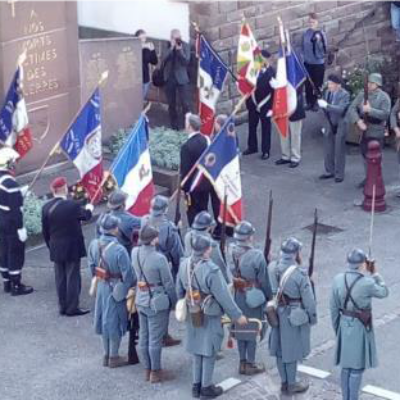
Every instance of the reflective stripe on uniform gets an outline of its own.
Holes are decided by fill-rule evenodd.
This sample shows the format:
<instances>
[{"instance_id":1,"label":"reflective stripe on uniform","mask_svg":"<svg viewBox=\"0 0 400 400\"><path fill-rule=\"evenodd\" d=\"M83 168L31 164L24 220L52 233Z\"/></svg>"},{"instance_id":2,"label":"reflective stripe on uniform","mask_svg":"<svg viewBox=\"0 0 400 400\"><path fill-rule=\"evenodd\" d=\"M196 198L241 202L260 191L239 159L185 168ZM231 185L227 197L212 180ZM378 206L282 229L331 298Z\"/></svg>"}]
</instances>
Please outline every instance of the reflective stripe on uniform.
<instances>
[{"instance_id":1,"label":"reflective stripe on uniform","mask_svg":"<svg viewBox=\"0 0 400 400\"><path fill-rule=\"evenodd\" d=\"M12 270L14 271L9 270L9 275L19 275L21 274L21 270Z\"/></svg>"},{"instance_id":2,"label":"reflective stripe on uniform","mask_svg":"<svg viewBox=\"0 0 400 400\"><path fill-rule=\"evenodd\" d=\"M2 175L4 176L0 177L0 189L3 190L8 193L16 193L21 191L21 189L20 187L14 188L10 188L12 189L7 188L3 185L4 181L5 181L8 179L13 180L11 181L16 182L14 178L10 175Z\"/></svg>"},{"instance_id":3,"label":"reflective stripe on uniform","mask_svg":"<svg viewBox=\"0 0 400 400\"><path fill-rule=\"evenodd\" d=\"M6 268L4 268L0 267L0 272L8 272L10 271Z\"/></svg>"},{"instance_id":4,"label":"reflective stripe on uniform","mask_svg":"<svg viewBox=\"0 0 400 400\"><path fill-rule=\"evenodd\" d=\"M6 206L0 205L0 210L5 211L10 211L10 207Z\"/></svg>"}]
</instances>

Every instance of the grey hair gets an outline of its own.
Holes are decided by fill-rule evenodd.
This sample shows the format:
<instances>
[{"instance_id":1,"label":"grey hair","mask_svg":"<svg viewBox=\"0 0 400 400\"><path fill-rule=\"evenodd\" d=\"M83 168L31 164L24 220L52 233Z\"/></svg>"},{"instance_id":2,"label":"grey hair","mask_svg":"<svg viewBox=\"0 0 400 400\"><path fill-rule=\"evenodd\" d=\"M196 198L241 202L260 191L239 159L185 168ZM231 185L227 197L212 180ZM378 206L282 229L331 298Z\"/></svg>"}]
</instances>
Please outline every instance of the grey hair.
<instances>
[{"instance_id":1,"label":"grey hair","mask_svg":"<svg viewBox=\"0 0 400 400\"><path fill-rule=\"evenodd\" d=\"M220 114L216 116L215 121L216 123L222 127L226 122L228 118L228 115L224 114Z\"/></svg>"},{"instance_id":2,"label":"grey hair","mask_svg":"<svg viewBox=\"0 0 400 400\"><path fill-rule=\"evenodd\" d=\"M202 125L200 116L196 114L188 113L185 115L186 123L190 125L191 128L195 131L199 131Z\"/></svg>"}]
</instances>

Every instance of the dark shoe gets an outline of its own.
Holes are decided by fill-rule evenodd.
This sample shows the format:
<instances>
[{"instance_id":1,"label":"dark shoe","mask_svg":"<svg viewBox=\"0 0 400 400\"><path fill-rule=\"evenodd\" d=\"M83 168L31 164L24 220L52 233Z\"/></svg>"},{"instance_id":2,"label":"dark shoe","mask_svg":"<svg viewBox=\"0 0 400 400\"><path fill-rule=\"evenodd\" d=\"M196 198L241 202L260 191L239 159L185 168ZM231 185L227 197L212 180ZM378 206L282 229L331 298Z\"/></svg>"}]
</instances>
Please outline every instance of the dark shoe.
<instances>
[{"instance_id":1,"label":"dark shoe","mask_svg":"<svg viewBox=\"0 0 400 400\"><path fill-rule=\"evenodd\" d=\"M152 370L150 373L150 383L154 384L157 383L161 383L162 381L162 375L161 370Z\"/></svg>"},{"instance_id":2,"label":"dark shoe","mask_svg":"<svg viewBox=\"0 0 400 400\"><path fill-rule=\"evenodd\" d=\"M9 281L5 281L4 283L3 281L3 286L5 294L6 293L10 293L11 291L11 282Z\"/></svg>"},{"instance_id":3,"label":"dark shoe","mask_svg":"<svg viewBox=\"0 0 400 400\"><path fill-rule=\"evenodd\" d=\"M223 394L223 390L221 387L213 385L203 388L201 388L201 394L200 399L208 399L215 398Z\"/></svg>"},{"instance_id":4,"label":"dark shoe","mask_svg":"<svg viewBox=\"0 0 400 400\"><path fill-rule=\"evenodd\" d=\"M239 370L239 374L241 375L245 375L246 373L246 363L247 365L246 361L240 361Z\"/></svg>"},{"instance_id":5,"label":"dark shoe","mask_svg":"<svg viewBox=\"0 0 400 400\"><path fill-rule=\"evenodd\" d=\"M361 181L357 186L358 189L363 189L366 183L366 179L365 179Z\"/></svg>"},{"instance_id":6,"label":"dark shoe","mask_svg":"<svg viewBox=\"0 0 400 400\"><path fill-rule=\"evenodd\" d=\"M278 165L290 164L291 162L288 160L282 159L280 159L276 161L275 164Z\"/></svg>"},{"instance_id":7,"label":"dark shoe","mask_svg":"<svg viewBox=\"0 0 400 400\"><path fill-rule=\"evenodd\" d=\"M242 153L244 156L245 156L257 153L257 150L247 149Z\"/></svg>"},{"instance_id":8,"label":"dark shoe","mask_svg":"<svg viewBox=\"0 0 400 400\"><path fill-rule=\"evenodd\" d=\"M192 389L192 397L195 398L200 398L201 388L201 384L199 383L195 383L197 384L193 384Z\"/></svg>"},{"instance_id":9,"label":"dark shoe","mask_svg":"<svg viewBox=\"0 0 400 400\"><path fill-rule=\"evenodd\" d=\"M296 168L298 167L300 163L298 162L291 162L289 166L289 168Z\"/></svg>"},{"instance_id":10,"label":"dark shoe","mask_svg":"<svg viewBox=\"0 0 400 400\"><path fill-rule=\"evenodd\" d=\"M163 342L163 347L171 347L179 345L181 342L181 340L177 339L175 339L171 336L168 334L164 337Z\"/></svg>"},{"instance_id":11,"label":"dark shoe","mask_svg":"<svg viewBox=\"0 0 400 400\"><path fill-rule=\"evenodd\" d=\"M306 104L304 108L305 111L310 111L311 110L313 106L308 104Z\"/></svg>"},{"instance_id":12,"label":"dark shoe","mask_svg":"<svg viewBox=\"0 0 400 400\"><path fill-rule=\"evenodd\" d=\"M106 354L103 358L103 367L108 367L109 365L109 356L107 355Z\"/></svg>"},{"instance_id":13,"label":"dark shoe","mask_svg":"<svg viewBox=\"0 0 400 400\"><path fill-rule=\"evenodd\" d=\"M119 356L114 356L116 357L109 357L109 368L116 368L123 367L129 365L127 358Z\"/></svg>"},{"instance_id":14,"label":"dark shoe","mask_svg":"<svg viewBox=\"0 0 400 400\"><path fill-rule=\"evenodd\" d=\"M261 158L260 156L261 160L268 160L270 158L270 154L268 153L262 153Z\"/></svg>"},{"instance_id":15,"label":"dark shoe","mask_svg":"<svg viewBox=\"0 0 400 400\"><path fill-rule=\"evenodd\" d=\"M287 393L288 389L288 384L286 383L282 383L281 385L281 389L280 389L283 394Z\"/></svg>"},{"instance_id":16,"label":"dark shoe","mask_svg":"<svg viewBox=\"0 0 400 400\"><path fill-rule=\"evenodd\" d=\"M252 376L250 375L254 375L265 372L265 367L262 365L258 365L254 363L247 363L245 369L245 375Z\"/></svg>"},{"instance_id":17,"label":"dark shoe","mask_svg":"<svg viewBox=\"0 0 400 400\"><path fill-rule=\"evenodd\" d=\"M338 183L344 182L342 181L345 179L342 178L335 178L335 182Z\"/></svg>"},{"instance_id":18,"label":"dark shoe","mask_svg":"<svg viewBox=\"0 0 400 400\"><path fill-rule=\"evenodd\" d=\"M79 308L72 312L66 312L66 314L65 315L69 317L78 316L82 316L87 314L90 313L90 310L86 309L81 309Z\"/></svg>"},{"instance_id":19,"label":"dark shoe","mask_svg":"<svg viewBox=\"0 0 400 400\"><path fill-rule=\"evenodd\" d=\"M145 372L145 381L148 382L150 381L151 371L152 370L146 369Z\"/></svg>"},{"instance_id":20,"label":"dark shoe","mask_svg":"<svg viewBox=\"0 0 400 400\"><path fill-rule=\"evenodd\" d=\"M321 180L325 180L330 179L334 177L334 176L335 175L326 173L319 176L320 181Z\"/></svg>"},{"instance_id":21,"label":"dark shoe","mask_svg":"<svg viewBox=\"0 0 400 400\"><path fill-rule=\"evenodd\" d=\"M66 314L66 313L65 309L61 309L60 308L59 313L61 316L65 316Z\"/></svg>"},{"instance_id":22,"label":"dark shoe","mask_svg":"<svg viewBox=\"0 0 400 400\"><path fill-rule=\"evenodd\" d=\"M318 112L319 110L319 106L316 104L314 104L310 109L310 111L314 112Z\"/></svg>"},{"instance_id":23,"label":"dark shoe","mask_svg":"<svg viewBox=\"0 0 400 400\"><path fill-rule=\"evenodd\" d=\"M309 388L309 384L307 382L303 382L302 381L298 382L294 383L296 384L292 384L288 385L287 392L290 396L290 394L302 393L306 392Z\"/></svg>"},{"instance_id":24,"label":"dark shoe","mask_svg":"<svg viewBox=\"0 0 400 400\"><path fill-rule=\"evenodd\" d=\"M33 288L29 286L27 286L21 283L17 284L11 284L11 295L14 296L27 295L32 293L33 292Z\"/></svg>"}]
</instances>

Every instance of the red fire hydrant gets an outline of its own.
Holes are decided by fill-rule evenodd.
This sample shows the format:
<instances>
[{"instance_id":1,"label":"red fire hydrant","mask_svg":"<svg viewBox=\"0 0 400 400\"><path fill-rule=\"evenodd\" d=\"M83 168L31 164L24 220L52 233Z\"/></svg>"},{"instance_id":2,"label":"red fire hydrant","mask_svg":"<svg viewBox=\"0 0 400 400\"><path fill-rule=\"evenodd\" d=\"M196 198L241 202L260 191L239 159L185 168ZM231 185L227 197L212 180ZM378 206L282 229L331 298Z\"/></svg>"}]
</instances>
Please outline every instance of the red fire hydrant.
<instances>
[{"instance_id":1,"label":"red fire hydrant","mask_svg":"<svg viewBox=\"0 0 400 400\"><path fill-rule=\"evenodd\" d=\"M369 212L372 210L372 206L374 186L375 186L375 211L380 212L385 211L386 209L385 195L386 193L382 175L382 154L379 142L375 141L370 141L368 145L368 150L366 158L367 164L367 172L366 183L364 187L364 194L363 209Z\"/></svg>"}]
</instances>

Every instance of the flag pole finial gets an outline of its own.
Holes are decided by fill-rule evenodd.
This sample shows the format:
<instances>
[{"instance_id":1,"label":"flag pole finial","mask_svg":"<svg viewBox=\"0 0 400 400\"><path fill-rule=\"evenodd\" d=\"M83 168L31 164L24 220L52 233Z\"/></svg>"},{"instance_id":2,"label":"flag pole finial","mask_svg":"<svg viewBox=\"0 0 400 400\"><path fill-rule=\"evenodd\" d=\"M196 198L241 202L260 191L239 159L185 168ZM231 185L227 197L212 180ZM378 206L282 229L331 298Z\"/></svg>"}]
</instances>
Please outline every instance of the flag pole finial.
<instances>
[{"instance_id":1,"label":"flag pole finial","mask_svg":"<svg viewBox=\"0 0 400 400\"><path fill-rule=\"evenodd\" d=\"M21 67L26 60L27 58L27 48L25 47L22 53L19 55L17 63L17 66Z\"/></svg>"},{"instance_id":2,"label":"flag pole finial","mask_svg":"<svg viewBox=\"0 0 400 400\"><path fill-rule=\"evenodd\" d=\"M109 71L107 70L105 71L101 74L101 76L99 81L98 83L100 87L106 80L107 80L109 75Z\"/></svg>"},{"instance_id":3,"label":"flag pole finial","mask_svg":"<svg viewBox=\"0 0 400 400\"><path fill-rule=\"evenodd\" d=\"M200 30L198 24L194 21L191 22L191 23L196 33L200 33Z\"/></svg>"}]
</instances>

